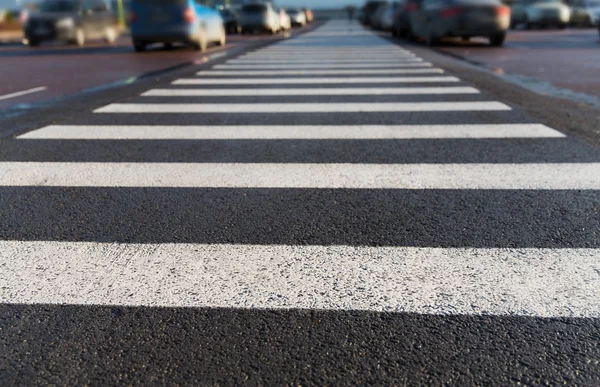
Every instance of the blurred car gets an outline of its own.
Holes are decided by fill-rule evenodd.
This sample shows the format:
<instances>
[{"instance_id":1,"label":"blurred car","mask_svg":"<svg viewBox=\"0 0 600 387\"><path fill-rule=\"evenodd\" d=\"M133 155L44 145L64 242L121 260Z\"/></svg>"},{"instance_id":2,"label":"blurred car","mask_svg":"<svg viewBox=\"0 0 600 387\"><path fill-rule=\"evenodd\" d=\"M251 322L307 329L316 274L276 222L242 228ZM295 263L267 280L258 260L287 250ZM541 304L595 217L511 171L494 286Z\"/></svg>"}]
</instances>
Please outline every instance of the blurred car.
<instances>
[{"instance_id":1,"label":"blurred car","mask_svg":"<svg viewBox=\"0 0 600 387\"><path fill-rule=\"evenodd\" d=\"M565 28L570 22L571 12L569 7L560 0L518 0L511 5L511 26L514 27L519 24L524 24L528 30L535 27L541 27L556 26L560 28Z\"/></svg>"},{"instance_id":2,"label":"blurred car","mask_svg":"<svg viewBox=\"0 0 600 387\"><path fill-rule=\"evenodd\" d=\"M230 34L237 34L241 33L241 26L239 16L235 11L229 8L222 8L220 12L226 32Z\"/></svg>"},{"instance_id":3,"label":"blurred car","mask_svg":"<svg viewBox=\"0 0 600 387\"><path fill-rule=\"evenodd\" d=\"M291 19L292 26L304 26L307 22L306 16L304 12L302 10L298 9L290 9L287 11Z\"/></svg>"},{"instance_id":4,"label":"blurred car","mask_svg":"<svg viewBox=\"0 0 600 387\"><path fill-rule=\"evenodd\" d=\"M198 4L193 0L132 0L130 10L129 21L133 46L137 52L144 51L149 44L162 43L168 48L174 43L181 43L188 44L200 51L205 52L209 43L216 43L222 46L226 44L226 34L222 19L219 12L211 8Z\"/></svg>"},{"instance_id":5,"label":"blurred car","mask_svg":"<svg viewBox=\"0 0 600 387\"><path fill-rule=\"evenodd\" d=\"M379 0L370 0L365 3L362 9L362 18L360 19L361 23L368 26L372 25L374 17L375 17L375 13L380 6L387 3L387 1Z\"/></svg>"},{"instance_id":6,"label":"blurred car","mask_svg":"<svg viewBox=\"0 0 600 387\"><path fill-rule=\"evenodd\" d=\"M392 31L395 21L395 17L398 11L403 5L399 2L391 2L385 9L381 15L379 21L379 26L381 30L386 31Z\"/></svg>"},{"instance_id":7,"label":"blurred car","mask_svg":"<svg viewBox=\"0 0 600 387\"><path fill-rule=\"evenodd\" d=\"M302 8L302 10L305 14L307 23L312 23L314 20L314 14L311 9L307 8Z\"/></svg>"},{"instance_id":8,"label":"blurred car","mask_svg":"<svg viewBox=\"0 0 600 387\"><path fill-rule=\"evenodd\" d=\"M491 46L499 46L503 44L510 21L510 8L495 0L424 0L422 7L413 13L412 27L415 35L425 38L428 45L437 44L443 37L461 37L465 40L475 36L488 37Z\"/></svg>"},{"instance_id":9,"label":"blurred car","mask_svg":"<svg viewBox=\"0 0 600 387\"><path fill-rule=\"evenodd\" d=\"M406 0L398 7L394 16L394 24L392 28L392 34L397 37L414 40L416 36L413 31L412 22L414 14L417 11L423 6L423 0Z\"/></svg>"},{"instance_id":10,"label":"blurred car","mask_svg":"<svg viewBox=\"0 0 600 387\"><path fill-rule=\"evenodd\" d=\"M588 27L599 25L600 17L600 0L574 0L571 4L571 17L570 21L571 25L574 25Z\"/></svg>"},{"instance_id":11,"label":"blurred car","mask_svg":"<svg viewBox=\"0 0 600 387\"><path fill-rule=\"evenodd\" d=\"M268 31L274 34L278 32L280 27L279 22L280 17L278 12L276 12L270 3L250 3L242 6L239 14L240 16L240 22L242 29L242 33L250 33L260 31Z\"/></svg>"},{"instance_id":12,"label":"blurred car","mask_svg":"<svg viewBox=\"0 0 600 387\"><path fill-rule=\"evenodd\" d=\"M382 28L382 18L384 14L389 7L389 4L385 3L380 5L379 6L371 16L370 25L373 29L377 30L381 30Z\"/></svg>"},{"instance_id":13,"label":"blurred car","mask_svg":"<svg viewBox=\"0 0 600 387\"><path fill-rule=\"evenodd\" d=\"M282 8L280 10L279 8L280 24L280 29L283 31L287 31L291 30L292 26L291 19L286 10Z\"/></svg>"},{"instance_id":14,"label":"blurred car","mask_svg":"<svg viewBox=\"0 0 600 387\"><path fill-rule=\"evenodd\" d=\"M107 3L101 0L46 0L39 5L39 12L30 14L24 26L24 34L29 46L33 47L47 41L61 41L79 46L83 46L88 39L103 39L109 43L115 42L119 34L115 17Z\"/></svg>"}]
</instances>

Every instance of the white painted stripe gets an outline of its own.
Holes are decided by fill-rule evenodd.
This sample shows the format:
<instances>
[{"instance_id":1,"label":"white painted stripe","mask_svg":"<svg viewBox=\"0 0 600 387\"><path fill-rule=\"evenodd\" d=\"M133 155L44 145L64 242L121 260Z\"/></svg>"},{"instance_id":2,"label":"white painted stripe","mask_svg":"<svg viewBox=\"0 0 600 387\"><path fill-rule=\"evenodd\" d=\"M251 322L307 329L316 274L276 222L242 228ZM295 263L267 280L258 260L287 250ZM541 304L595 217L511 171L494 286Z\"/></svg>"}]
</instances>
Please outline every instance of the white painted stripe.
<instances>
[{"instance_id":1,"label":"white painted stripe","mask_svg":"<svg viewBox=\"0 0 600 387\"><path fill-rule=\"evenodd\" d=\"M214 103L182 103L178 104L148 103L115 103L96 109L93 113L265 113L269 114L282 113L357 113L380 112L453 112L464 111L468 112L483 111L509 111L510 107L500 102L377 102L373 103L365 102L345 102L343 103L228 103L224 104Z\"/></svg>"},{"instance_id":2,"label":"white painted stripe","mask_svg":"<svg viewBox=\"0 0 600 387\"><path fill-rule=\"evenodd\" d=\"M446 125L378 126L374 125L356 126L174 126L101 126L53 125L18 136L18 139L92 140L207 140L230 139L383 139L442 139L465 138L479 139L488 138L561 138L565 135L544 125L538 124L513 124L491 125Z\"/></svg>"},{"instance_id":3,"label":"white painted stripe","mask_svg":"<svg viewBox=\"0 0 600 387\"><path fill-rule=\"evenodd\" d=\"M306 59L327 60L350 59L357 59L363 57L359 55L345 54L324 54L319 55L315 54L297 54L293 55L261 54L252 54L240 56L239 58L248 59L257 59L261 60L274 59ZM377 55L375 59L388 61L391 60L399 60L415 58L415 56L406 54L404 55Z\"/></svg>"},{"instance_id":4,"label":"white painted stripe","mask_svg":"<svg viewBox=\"0 0 600 387\"><path fill-rule=\"evenodd\" d=\"M329 64L318 63L310 64L229 64L231 63L213 66L214 69L229 70L271 69L357 69L364 68L368 69L385 68L409 68L432 67L432 64L427 62L417 62L413 63L401 63L379 64Z\"/></svg>"},{"instance_id":5,"label":"white painted stripe","mask_svg":"<svg viewBox=\"0 0 600 387\"><path fill-rule=\"evenodd\" d=\"M142 94L142 96L157 96L164 97L187 96L209 96L213 97L220 96L306 96L329 95L350 95L354 96L367 95L436 95L459 94L479 94L478 90L471 87L425 87L389 88L299 88L298 89L286 88L250 89L152 89Z\"/></svg>"},{"instance_id":6,"label":"white painted stripe","mask_svg":"<svg viewBox=\"0 0 600 387\"><path fill-rule=\"evenodd\" d=\"M541 317L600 317L600 277L597 272L600 262L600 249L538 249L373 247L327 246L164 244L130 244L79 242L44 242L0 241L0 302L7 304L55 304L175 307L357 310L455 315L517 315Z\"/></svg>"},{"instance_id":7,"label":"white painted stripe","mask_svg":"<svg viewBox=\"0 0 600 387\"><path fill-rule=\"evenodd\" d=\"M39 87L33 88L26 90L21 91L3 95L0 95L0 101L18 97L34 93L43 91L47 89L47 87L43 86L44 87Z\"/></svg>"},{"instance_id":8,"label":"white painted stripe","mask_svg":"<svg viewBox=\"0 0 600 387\"><path fill-rule=\"evenodd\" d=\"M427 102L405 103L384 103L278 103L208 104L196 104L192 103L176 104L163 104L141 103L137 104L119 103L111 104L95 110L94 113L233 113L265 113L269 114L282 113L350 113L381 112L415 112L496 111L507 111L512 109L508 106L499 102Z\"/></svg>"},{"instance_id":9,"label":"white painted stripe","mask_svg":"<svg viewBox=\"0 0 600 387\"><path fill-rule=\"evenodd\" d=\"M561 190L600 190L600 163L537 164L296 164L258 163L254 164L212 163L110 163L46 162L0 162L0 186L58 186L81 187L171 187L204 188L319 188L342 189L502 189L510 190L533 189Z\"/></svg>"},{"instance_id":10,"label":"white painted stripe","mask_svg":"<svg viewBox=\"0 0 600 387\"><path fill-rule=\"evenodd\" d=\"M288 70L206 70L197 72L197 76L281 76L304 75L362 75L403 74L441 74L445 72L441 69L435 68L425 68L421 69L348 69L330 70L320 69Z\"/></svg>"},{"instance_id":11,"label":"white painted stripe","mask_svg":"<svg viewBox=\"0 0 600 387\"><path fill-rule=\"evenodd\" d=\"M434 83L459 82L458 78L451 76L425 76L423 77L412 76L408 77L339 77L333 78L329 77L295 78L250 78L228 79L208 79L202 78L180 79L171 83L175 85L244 85L267 84L324 84L379 83L391 84L392 83Z\"/></svg>"},{"instance_id":12,"label":"white painted stripe","mask_svg":"<svg viewBox=\"0 0 600 387\"><path fill-rule=\"evenodd\" d=\"M235 63L266 64L326 64L330 63L337 64L363 64L367 65L372 64L387 64L385 65L395 64L420 62L424 61L420 58L414 58L399 60L381 60L369 58L365 58L363 59L327 59L323 60L307 59L298 59L294 60L286 59L271 59L267 60L249 59L232 59L226 62L229 63Z\"/></svg>"}]
</instances>

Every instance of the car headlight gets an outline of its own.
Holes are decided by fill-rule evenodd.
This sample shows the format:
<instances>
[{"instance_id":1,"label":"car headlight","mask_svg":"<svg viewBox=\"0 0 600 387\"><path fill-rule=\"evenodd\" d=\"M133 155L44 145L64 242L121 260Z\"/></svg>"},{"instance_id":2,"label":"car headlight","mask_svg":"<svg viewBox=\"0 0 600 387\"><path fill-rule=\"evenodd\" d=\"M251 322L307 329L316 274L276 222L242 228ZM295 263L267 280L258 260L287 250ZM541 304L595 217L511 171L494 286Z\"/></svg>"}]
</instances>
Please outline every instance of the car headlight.
<instances>
[{"instance_id":1,"label":"car headlight","mask_svg":"<svg viewBox=\"0 0 600 387\"><path fill-rule=\"evenodd\" d=\"M569 19L571 13L569 9L570 8L564 7L562 9L561 7L560 14L561 18L565 19Z\"/></svg>"},{"instance_id":2,"label":"car headlight","mask_svg":"<svg viewBox=\"0 0 600 387\"><path fill-rule=\"evenodd\" d=\"M71 18L66 18L58 20L56 24L58 28L72 28L74 25L74 20Z\"/></svg>"}]
</instances>

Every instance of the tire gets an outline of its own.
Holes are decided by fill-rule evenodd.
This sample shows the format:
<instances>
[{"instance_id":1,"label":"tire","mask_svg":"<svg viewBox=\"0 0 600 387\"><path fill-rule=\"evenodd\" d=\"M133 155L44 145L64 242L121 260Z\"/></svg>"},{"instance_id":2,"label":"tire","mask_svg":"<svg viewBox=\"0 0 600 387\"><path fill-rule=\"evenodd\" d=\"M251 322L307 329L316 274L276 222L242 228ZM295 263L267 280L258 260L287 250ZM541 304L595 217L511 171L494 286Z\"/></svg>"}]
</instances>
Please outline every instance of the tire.
<instances>
[{"instance_id":1,"label":"tire","mask_svg":"<svg viewBox=\"0 0 600 387\"><path fill-rule=\"evenodd\" d=\"M165 42L164 44L163 42L163 46L165 50L172 50L174 48L173 44L169 42Z\"/></svg>"},{"instance_id":2,"label":"tire","mask_svg":"<svg viewBox=\"0 0 600 387\"><path fill-rule=\"evenodd\" d=\"M502 34L500 34L492 36L489 37L489 44L494 47L499 47L503 45L506 36L503 32Z\"/></svg>"},{"instance_id":3,"label":"tire","mask_svg":"<svg viewBox=\"0 0 600 387\"><path fill-rule=\"evenodd\" d=\"M563 30L567 28L567 23L560 23L558 26L559 29Z\"/></svg>"},{"instance_id":4,"label":"tire","mask_svg":"<svg viewBox=\"0 0 600 387\"><path fill-rule=\"evenodd\" d=\"M39 47L40 43L39 41L35 40L28 40L28 46L31 47Z\"/></svg>"},{"instance_id":5,"label":"tire","mask_svg":"<svg viewBox=\"0 0 600 387\"><path fill-rule=\"evenodd\" d=\"M118 33L115 27L107 27L104 32L104 41L108 44L114 44L118 37Z\"/></svg>"},{"instance_id":6,"label":"tire","mask_svg":"<svg viewBox=\"0 0 600 387\"><path fill-rule=\"evenodd\" d=\"M428 31L427 35L425 39L426 45L429 47L433 47L439 45L440 41L440 39L433 36L434 35L430 32L432 31Z\"/></svg>"},{"instance_id":7,"label":"tire","mask_svg":"<svg viewBox=\"0 0 600 387\"><path fill-rule=\"evenodd\" d=\"M136 52L144 52L146 49L146 43L141 41L134 41L133 44L134 48Z\"/></svg>"}]
</instances>

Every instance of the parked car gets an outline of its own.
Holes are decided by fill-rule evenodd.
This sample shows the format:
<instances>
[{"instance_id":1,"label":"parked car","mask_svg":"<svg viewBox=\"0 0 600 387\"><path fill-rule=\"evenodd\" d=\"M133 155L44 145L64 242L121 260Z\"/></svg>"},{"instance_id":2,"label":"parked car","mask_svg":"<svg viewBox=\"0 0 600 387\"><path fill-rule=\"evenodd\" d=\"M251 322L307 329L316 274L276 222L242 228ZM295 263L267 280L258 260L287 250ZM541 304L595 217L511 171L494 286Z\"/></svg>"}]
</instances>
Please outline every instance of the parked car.
<instances>
[{"instance_id":1,"label":"parked car","mask_svg":"<svg viewBox=\"0 0 600 387\"><path fill-rule=\"evenodd\" d=\"M302 10L305 14L307 22L308 23L312 23L314 20L314 14L311 9L307 8L302 8Z\"/></svg>"},{"instance_id":2,"label":"parked car","mask_svg":"<svg viewBox=\"0 0 600 387\"><path fill-rule=\"evenodd\" d=\"M381 24L383 15L389 7L389 4L385 3L386 4L381 4L371 16L370 25L373 29L377 30L381 30L382 28Z\"/></svg>"},{"instance_id":3,"label":"parked car","mask_svg":"<svg viewBox=\"0 0 600 387\"><path fill-rule=\"evenodd\" d=\"M292 26L291 19L289 15L285 9L281 8L280 10L279 8L280 24L280 29L283 31L287 31L291 30Z\"/></svg>"},{"instance_id":4,"label":"parked car","mask_svg":"<svg viewBox=\"0 0 600 387\"><path fill-rule=\"evenodd\" d=\"M304 26L307 22L306 16L304 12L302 10L298 9L290 9L287 11L291 19L292 26Z\"/></svg>"},{"instance_id":5,"label":"parked car","mask_svg":"<svg viewBox=\"0 0 600 387\"><path fill-rule=\"evenodd\" d=\"M378 8L383 4L387 4L387 1L379 0L370 0L365 3L362 9L362 18L360 19L361 23L368 26L372 25L373 19L375 15L374 15Z\"/></svg>"},{"instance_id":6,"label":"parked car","mask_svg":"<svg viewBox=\"0 0 600 387\"><path fill-rule=\"evenodd\" d=\"M398 11L403 5L404 1L401 3L396 1L389 4L385 9L381 15L379 21L379 26L381 30L386 31L392 31L395 21L395 17Z\"/></svg>"},{"instance_id":7,"label":"parked car","mask_svg":"<svg viewBox=\"0 0 600 387\"><path fill-rule=\"evenodd\" d=\"M242 29L242 33L251 33L259 31L267 31L274 34L278 32L280 27L279 22L280 17L278 12L276 12L270 3L250 3L242 6L240 13L240 22Z\"/></svg>"},{"instance_id":8,"label":"parked car","mask_svg":"<svg viewBox=\"0 0 600 387\"><path fill-rule=\"evenodd\" d=\"M423 0L407 0L398 7L394 16L394 24L392 30L392 34L397 37L411 39L409 40L414 40L416 36L413 31L413 27L412 26L414 15L423 5Z\"/></svg>"},{"instance_id":9,"label":"parked car","mask_svg":"<svg viewBox=\"0 0 600 387\"><path fill-rule=\"evenodd\" d=\"M239 16L235 11L229 8L222 8L220 12L226 32L230 34L237 34L241 33L241 26Z\"/></svg>"},{"instance_id":10,"label":"parked car","mask_svg":"<svg viewBox=\"0 0 600 387\"><path fill-rule=\"evenodd\" d=\"M137 52L144 51L149 44L156 43L162 43L168 48L174 43L181 43L188 44L198 50L205 52L210 42L223 46L226 42L226 34L222 19L218 11L196 3L192 0L132 0L130 10L129 21L133 46Z\"/></svg>"},{"instance_id":11,"label":"parked car","mask_svg":"<svg viewBox=\"0 0 600 387\"><path fill-rule=\"evenodd\" d=\"M574 0L571 4L571 16L570 21L571 25L590 27L598 25L600 18L600 0Z\"/></svg>"},{"instance_id":12,"label":"parked car","mask_svg":"<svg viewBox=\"0 0 600 387\"><path fill-rule=\"evenodd\" d=\"M413 13L412 29L416 36L425 38L428 45L437 44L443 37L461 37L465 40L478 36L487 37L492 46L499 46L503 44L510 21L510 8L504 5L497 0L454 0L450 1L430 0L424 0L422 7Z\"/></svg>"},{"instance_id":13,"label":"parked car","mask_svg":"<svg viewBox=\"0 0 600 387\"><path fill-rule=\"evenodd\" d=\"M101 0L46 0L39 5L39 12L29 15L24 26L24 34L29 46L38 46L41 42L52 41L61 41L82 47L88 39L103 39L109 43L113 43L118 37L118 30L115 17L108 4Z\"/></svg>"},{"instance_id":14,"label":"parked car","mask_svg":"<svg viewBox=\"0 0 600 387\"><path fill-rule=\"evenodd\" d=\"M520 24L524 24L527 28L555 26L561 28L565 28L570 22L571 12L569 7L560 0L520 0L513 3L511 7L511 26L514 27Z\"/></svg>"}]
</instances>

